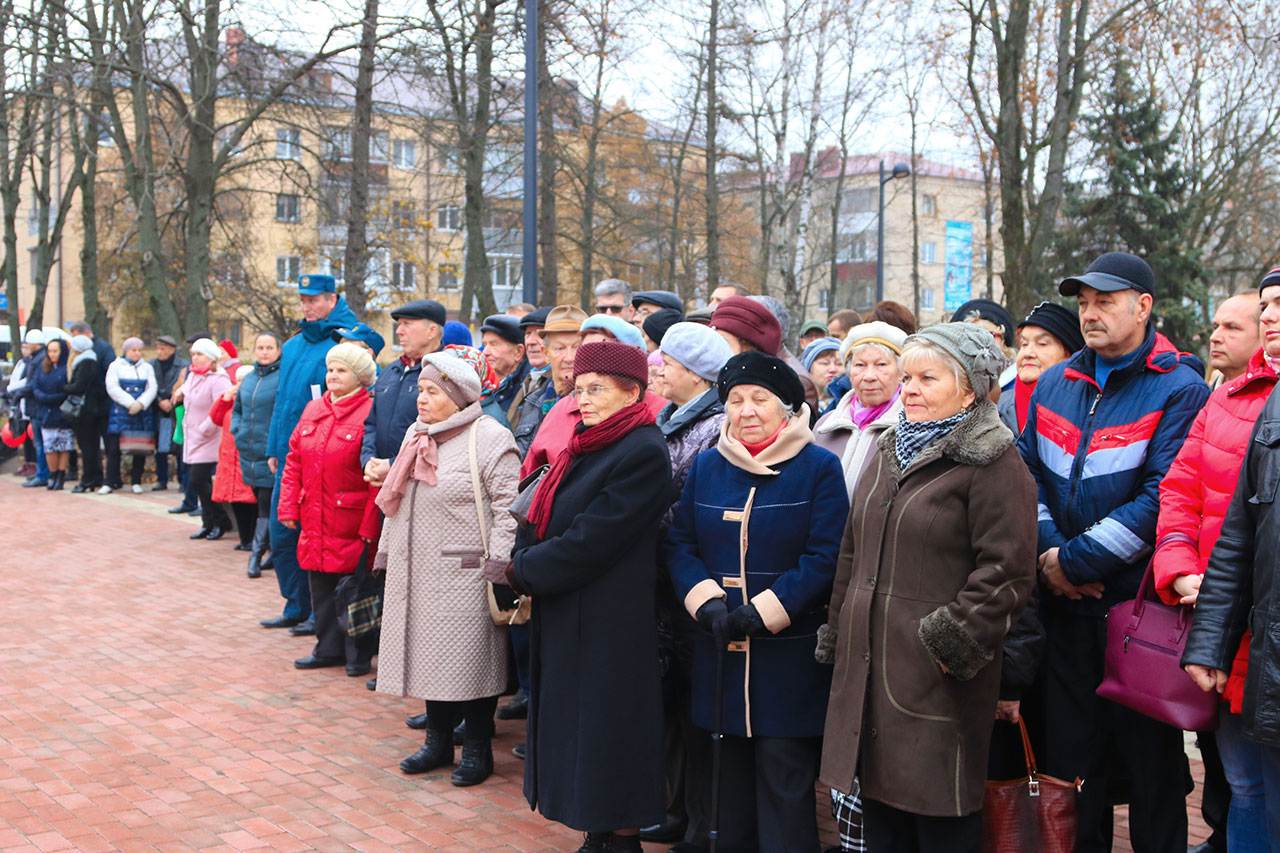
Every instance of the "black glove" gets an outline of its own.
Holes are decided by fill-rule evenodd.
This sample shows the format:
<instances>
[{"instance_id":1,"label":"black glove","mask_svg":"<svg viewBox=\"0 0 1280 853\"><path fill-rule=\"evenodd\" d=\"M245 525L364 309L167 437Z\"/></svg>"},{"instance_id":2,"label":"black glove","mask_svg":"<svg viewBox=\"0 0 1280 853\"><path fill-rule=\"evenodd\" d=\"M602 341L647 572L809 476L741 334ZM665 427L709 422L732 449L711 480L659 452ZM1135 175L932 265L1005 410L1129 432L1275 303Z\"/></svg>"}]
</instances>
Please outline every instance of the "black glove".
<instances>
[{"instance_id":1,"label":"black glove","mask_svg":"<svg viewBox=\"0 0 1280 853\"><path fill-rule=\"evenodd\" d=\"M727 618L728 614L727 607L723 598L714 598L703 604L696 613L696 621L706 632L714 634L714 628L716 623L723 618Z\"/></svg>"},{"instance_id":2,"label":"black glove","mask_svg":"<svg viewBox=\"0 0 1280 853\"><path fill-rule=\"evenodd\" d=\"M742 639L761 632L765 628L764 623L757 610L753 604L749 603L735 609L727 618L727 631L730 639Z\"/></svg>"}]
</instances>

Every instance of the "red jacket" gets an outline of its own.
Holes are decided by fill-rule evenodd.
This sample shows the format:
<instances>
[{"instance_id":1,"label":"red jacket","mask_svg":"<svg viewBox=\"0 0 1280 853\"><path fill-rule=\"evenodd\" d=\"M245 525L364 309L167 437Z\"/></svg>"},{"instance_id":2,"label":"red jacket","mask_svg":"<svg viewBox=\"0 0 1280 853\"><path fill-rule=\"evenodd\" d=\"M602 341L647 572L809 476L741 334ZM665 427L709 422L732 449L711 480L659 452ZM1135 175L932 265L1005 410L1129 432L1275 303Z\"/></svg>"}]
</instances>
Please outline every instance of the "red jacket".
<instances>
[{"instance_id":1,"label":"red jacket","mask_svg":"<svg viewBox=\"0 0 1280 853\"><path fill-rule=\"evenodd\" d=\"M1204 573L1233 495L1255 421L1277 381L1277 375L1258 350L1251 359L1245 373L1215 390L1195 419L1186 440L1159 487L1160 505L1153 565L1157 594L1167 604L1176 604L1180 597L1171 588L1178 576ZM1247 669L1249 636L1247 632L1235 657L1224 697L1235 714L1240 712Z\"/></svg>"},{"instance_id":2,"label":"red jacket","mask_svg":"<svg viewBox=\"0 0 1280 853\"><path fill-rule=\"evenodd\" d=\"M221 429L221 438L212 495L213 501L221 503L256 503L255 492L245 483L241 470L238 450L230 430L231 415L235 400L227 401L221 395L214 401L209 414L210 420Z\"/></svg>"},{"instance_id":3,"label":"red jacket","mask_svg":"<svg viewBox=\"0 0 1280 853\"><path fill-rule=\"evenodd\" d=\"M557 401L539 426L521 467L520 475L522 479L543 465L553 463L562 451L567 448L574 431L582 420L576 398L571 393ZM644 393L643 400L655 417L667 404L667 400L646 389Z\"/></svg>"},{"instance_id":4,"label":"red jacket","mask_svg":"<svg viewBox=\"0 0 1280 853\"><path fill-rule=\"evenodd\" d=\"M359 535L365 507L370 497L360 464L363 423L372 405L372 397L363 389L334 403L330 391L307 404L291 436L281 483L277 513L280 521L298 521L301 529L297 547L298 563L303 569L331 573L349 573L355 570L365 544Z\"/></svg>"}]
</instances>

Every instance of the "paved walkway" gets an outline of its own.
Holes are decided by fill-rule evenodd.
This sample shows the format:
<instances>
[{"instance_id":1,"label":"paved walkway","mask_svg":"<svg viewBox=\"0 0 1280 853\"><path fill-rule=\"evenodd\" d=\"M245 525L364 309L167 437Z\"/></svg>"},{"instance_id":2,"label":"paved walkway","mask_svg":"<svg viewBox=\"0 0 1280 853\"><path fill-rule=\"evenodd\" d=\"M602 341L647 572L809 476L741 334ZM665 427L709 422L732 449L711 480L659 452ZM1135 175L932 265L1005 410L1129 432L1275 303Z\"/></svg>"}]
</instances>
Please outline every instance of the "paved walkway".
<instances>
[{"instance_id":1,"label":"paved walkway","mask_svg":"<svg viewBox=\"0 0 1280 853\"><path fill-rule=\"evenodd\" d=\"M213 543L187 541L197 520L165 514L175 493L99 496L19 489L16 477L0 475L0 754L0 850L309 850L574 850L581 837L530 812L520 793L522 765L509 750L522 737L523 723L498 723L495 776L478 788L456 789L445 772L410 778L396 766L422 739L403 726L401 718L422 708L415 702L367 692L364 678L349 679L341 669L299 673L290 662L309 652L311 640L257 627L257 619L277 614L280 603L273 574L252 582L243 575L244 555L232 550L234 537Z\"/></svg>"}]
</instances>

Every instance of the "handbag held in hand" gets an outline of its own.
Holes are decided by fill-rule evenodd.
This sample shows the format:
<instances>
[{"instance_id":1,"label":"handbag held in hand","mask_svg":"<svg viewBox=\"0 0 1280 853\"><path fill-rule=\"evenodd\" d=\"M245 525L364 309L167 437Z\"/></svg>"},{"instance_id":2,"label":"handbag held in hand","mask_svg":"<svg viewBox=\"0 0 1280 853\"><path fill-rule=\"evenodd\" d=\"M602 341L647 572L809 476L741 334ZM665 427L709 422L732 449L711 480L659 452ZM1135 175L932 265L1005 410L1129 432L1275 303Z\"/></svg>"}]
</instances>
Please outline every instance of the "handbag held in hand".
<instances>
[{"instance_id":1,"label":"handbag held in hand","mask_svg":"<svg viewBox=\"0 0 1280 853\"><path fill-rule=\"evenodd\" d=\"M1080 779L1070 782L1039 773L1025 723L1020 716L1018 723L1023 745L1027 776L1007 781L990 781L986 783L983 810L983 853L1026 853L1033 850L1042 853L1074 853L1077 830L1076 798L1083 783Z\"/></svg>"}]
</instances>

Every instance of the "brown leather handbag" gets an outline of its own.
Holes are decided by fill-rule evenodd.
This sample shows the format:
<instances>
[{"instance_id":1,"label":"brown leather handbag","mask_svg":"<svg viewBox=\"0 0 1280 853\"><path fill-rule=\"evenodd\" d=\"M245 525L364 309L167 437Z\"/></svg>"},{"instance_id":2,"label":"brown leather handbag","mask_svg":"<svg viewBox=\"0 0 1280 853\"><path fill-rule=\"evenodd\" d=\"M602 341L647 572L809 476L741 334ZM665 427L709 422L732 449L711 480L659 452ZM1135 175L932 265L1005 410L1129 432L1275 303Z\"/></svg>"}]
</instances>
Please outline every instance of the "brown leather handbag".
<instances>
[{"instance_id":1,"label":"brown leather handbag","mask_svg":"<svg viewBox=\"0 0 1280 853\"><path fill-rule=\"evenodd\" d=\"M1025 723L1020 717L1018 723L1022 740L1027 770L1026 777L1005 781L990 781L986 783L983 812L983 853L1026 853L1033 850L1042 853L1070 853L1074 850L1077 832L1076 801L1082 782L1078 777L1074 783L1039 773Z\"/></svg>"}]
</instances>

